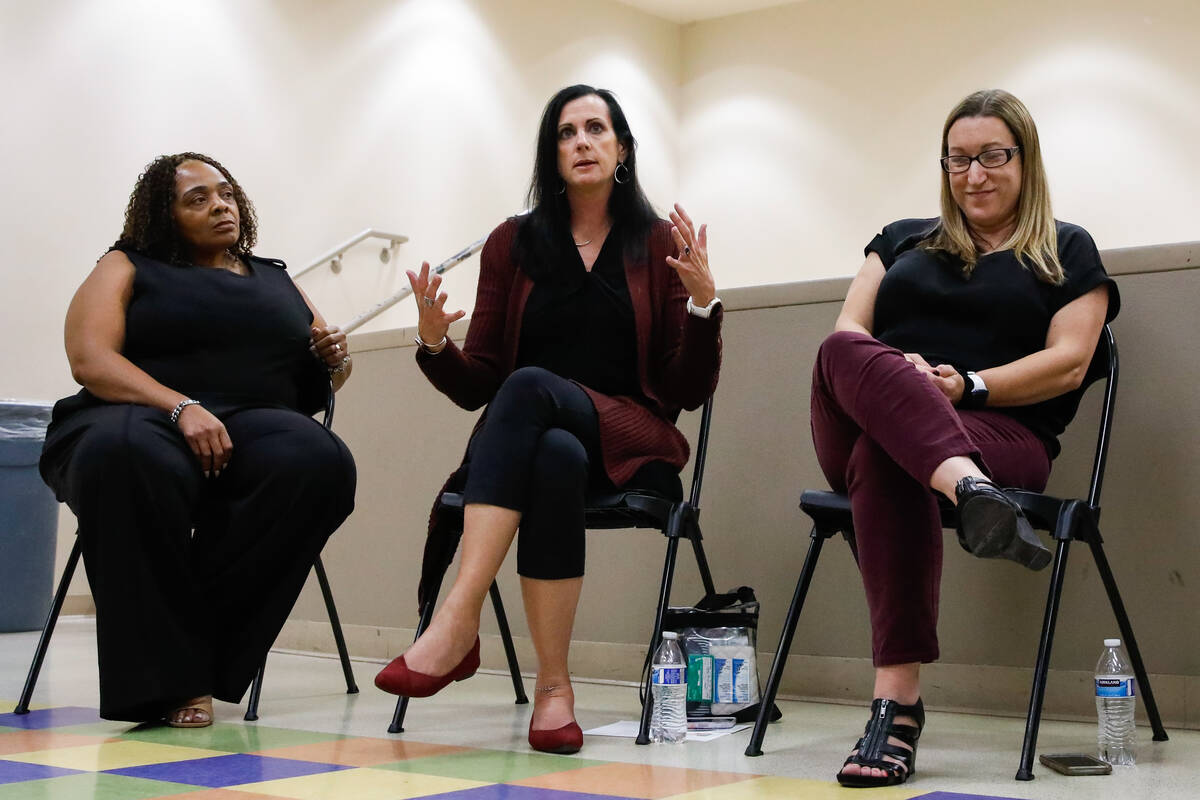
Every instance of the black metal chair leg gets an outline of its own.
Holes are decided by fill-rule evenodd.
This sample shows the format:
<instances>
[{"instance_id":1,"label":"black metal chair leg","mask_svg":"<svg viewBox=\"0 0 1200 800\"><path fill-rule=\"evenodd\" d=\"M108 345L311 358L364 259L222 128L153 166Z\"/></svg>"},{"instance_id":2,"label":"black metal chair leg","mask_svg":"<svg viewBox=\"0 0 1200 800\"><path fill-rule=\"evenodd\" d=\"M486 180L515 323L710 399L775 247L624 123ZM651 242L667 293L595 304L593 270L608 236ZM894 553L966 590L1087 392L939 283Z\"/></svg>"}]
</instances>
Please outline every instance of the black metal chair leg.
<instances>
[{"instance_id":1,"label":"black metal chair leg","mask_svg":"<svg viewBox=\"0 0 1200 800\"><path fill-rule=\"evenodd\" d=\"M29 713L29 704L55 627L81 553L81 542L76 534L76 540L70 553L48 614L19 700L13 712L20 715Z\"/></svg>"},{"instance_id":2,"label":"black metal chair leg","mask_svg":"<svg viewBox=\"0 0 1200 800\"><path fill-rule=\"evenodd\" d=\"M435 587L430 598L426 602L422 610L414 638L414 643L428 627L432 618L440 585ZM400 696L397 702L392 721L388 729L388 733L400 733L404 731L403 724L410 698L406 696Z\"/></svg>"},{"instance_id":3,"label":"black metal chair leg","mask_svg":"<svg viewBox=\"0 0 1200 800\"><path fill-rule=\"evenodd\" d=\"M255 721L259 720L258 711L265 669L265 658L263 663L260 667L255 676L251 686L247 708L244 717L244 721Z\"/></svg>"},{"instance_id":4,"label":"black metal chair leg","mask_svg":"<svg viewBox=\"0 0 1200 800\"><path fill-rule=\"evenodd\" d=\"M327 610L346 683L348 694L354 694L359 692L353 673L348 652L339 618L326 574L321 560L319 556L314 560L314 567Z\"/></svg>"},{"instance_id":5,"label":"black metal chair leg","mask_svg":"<svg viewBox=\"0 0 1200 800\"><path fill-rule=\"evenodd\" d=\"M1122 641L1132 660L1139 691L1144 699L1146 709L1153 731L1153 741L1167 741L1168 736L1163 726L1141 655L1135 639L1131 623L1124 606L1107 558L1097 537L1089 541L1090 548L1108 596L1122 636Z\"/></svg>"},{"instance_id":6,"label":"black metal chair leg","mask_svg":"<svg viewBox=\"0 0 1200 800\"><path fill-rule=\"evenodd\" d=\"M1055 556L1034 676L1020 763L1015 778L1021 781L1029 781L1034 779L1032 768L1044 699L1053 639L1060 602L1070 541L1065 538L1059 540Z\"/></svg>"},{"instance_id":7,"label":"black metal chair leg","mask_svg":"<svg viewBox=\"0 0 1200 800\"><path fill-rule=\"evenodd\" d=\"M691 535L689 535L695 556L698 569L706 595L715 595L716 591L708 562L703 548L701 532L698 523L693 519L691 527Z\"/></svg>"},{"instance_id":8,"label":"black metal chair leg","mask_svg":"<svg viewBox=\"0 0 1200 800\"><path fill-rule=\"evenodd\" d=\"M648 654L651 661L651 670L647 677L647 682L644 688L644 699L638 736L635 741L640 745L650 744L649 733L653 703L652 687L653 673L652 659L654 651L661 638L665 614L669 601L677 555L679 538L671 536L668 540L660 592Z\"/></svg>"},{"instance_id":9,"label":"black metal chair leg","mask_svg":"<svg viewBox=\"0 0 1200 800\"><path fill-rule=\"evenodd\" d=\"M528 700L524 687L507 618L498 586L494 580L489 590L508 664L516 698L514 704L527 704Z\"/></svg>"},{"instance_id":10,"label":"black metal chair leg","mask_svg":"<svg viewBox=\"0 0 1200 800\"><path fill-rule=\"evenodd\" d=\"M767 682L760 700L760 709L745 755L753 757L762 755L761 747L790 650L798 620L802 612L807 593L826 537L814 527L808 552L784 623L776 653Z\"/></svg>"}]
</instances>

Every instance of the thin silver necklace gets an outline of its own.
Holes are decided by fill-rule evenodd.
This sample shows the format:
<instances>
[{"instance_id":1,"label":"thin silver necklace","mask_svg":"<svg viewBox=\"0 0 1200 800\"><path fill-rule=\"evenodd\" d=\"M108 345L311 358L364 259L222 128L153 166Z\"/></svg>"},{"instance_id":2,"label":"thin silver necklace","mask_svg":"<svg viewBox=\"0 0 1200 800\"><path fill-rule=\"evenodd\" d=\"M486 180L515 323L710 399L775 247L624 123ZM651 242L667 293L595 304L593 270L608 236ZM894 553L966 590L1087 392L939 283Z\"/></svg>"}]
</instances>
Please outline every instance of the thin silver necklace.
<instances>
[{"instance_id":1,"label":"thin silver necklace","mask_svg":"<svg viewBox=\"0 0 1200 800\"><path fill-rule=\"evenodd\" d=\"M593 241L590 239L586 241L581 243L579 242L574 242L575 246L579 248L583 247L591 243Z\"/></svg>"}]
</instances>

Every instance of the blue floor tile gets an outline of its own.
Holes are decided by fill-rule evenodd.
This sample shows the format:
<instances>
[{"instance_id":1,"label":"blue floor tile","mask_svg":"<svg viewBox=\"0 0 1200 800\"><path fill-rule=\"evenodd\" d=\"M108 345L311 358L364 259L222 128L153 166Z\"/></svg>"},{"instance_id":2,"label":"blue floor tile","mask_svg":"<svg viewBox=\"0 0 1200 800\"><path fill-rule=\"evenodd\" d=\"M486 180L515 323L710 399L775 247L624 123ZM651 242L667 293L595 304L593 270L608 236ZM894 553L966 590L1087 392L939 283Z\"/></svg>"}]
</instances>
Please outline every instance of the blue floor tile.
<instances>
[{"instance_id":1,"label":"blue floor tile","mask_svg":"<svg viewBox=\"0 0 1200 800\"><path fill-rule=\"evenodd\" d=\"M484 800L631 800L627 798L600 794L582 793L560 790L504 784L494 784L485 786L425 797L420 800Z\"/></svg>"},{"instance_id":2,"label":"blue floor tile","mask_svg":"<svg viewBox=\"0 0 1200 800\"><path fill-rule=\"evenodd\" d=\"M55 708L34 710L22 715L11 713L0 714L0 726L10 727L29 730L61 727L86 723L94 723L100 721L97 709L91 708L67 706Z\"/></svg>"},{"instance_id":3,"label":"blue floor tile","mask_svg":"<svg viewBox=\"0 0 1200 800\"><path fill-rule=\"evenodd\" d=\"M301 776L350 768L345 766L246 754L229 755L108 770L112 774L209 787L222 787Z\"/></svg>"},{"instance_id":4,"label":"blue floor tile","mask_svg":"<svg viewBox=\"0 0 1200 800\"><path fill-rule=\"evenodd\" d=\"M909 799L912 800L1023 800L1020 798L1014 798L1006 796L1000 796L982 795L940 791L936 791L931 793L920 795Z\"/></svg>"},{"instance_id":5,"label":"blue floor tile","mask_svg":"<svg viewBox=\"0 0 1200 800\"><path fill-rule=\"evenodd\" d=\"M28 763L0 760L0 784L14 783L77 774L78 770Z\"/></svg>"}]
</instances>

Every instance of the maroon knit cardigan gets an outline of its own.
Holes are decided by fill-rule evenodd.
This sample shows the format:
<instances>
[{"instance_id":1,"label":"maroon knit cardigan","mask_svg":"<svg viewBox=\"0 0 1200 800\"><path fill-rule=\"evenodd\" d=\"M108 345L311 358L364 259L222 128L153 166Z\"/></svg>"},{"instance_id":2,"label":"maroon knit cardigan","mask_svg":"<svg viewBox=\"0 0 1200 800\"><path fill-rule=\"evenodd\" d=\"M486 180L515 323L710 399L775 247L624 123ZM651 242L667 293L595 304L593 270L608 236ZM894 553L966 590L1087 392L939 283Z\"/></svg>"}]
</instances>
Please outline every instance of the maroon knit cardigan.
<instances>
[{"instance_id":1,"label":"maroon knit cardigan","mask_svg":"<svg viewBox=\"0 0 1200 800\"><path fill-rule=\"evenodd\" d=\"M629 481L643 464L661 460L681 470L690 456L687 440L674 424L682 408L692 410L703 404L716 388L721 360L721 311L718 307L708 320L686 313L687 291L666 257L679 255L665 219L652 224L643 259L624 259L625 275L634 312L640 387L648 405L626 397L611 397L584 387L597 411L603 465L608 476L617 487ZM493 230L482 251L476 302L463 348L450 341L436 356L417 348L417 363L431 383L460 407L473 411L488 404L515 366L523 313L534 282L514 262L514 239L520 222L512 217ZM435 502L422 567L421 598L435 574L439 580L457 547L457 538L441 518ZM462 468L447 481L447 488L461 482Z\"/></svg>"}]
</instances>

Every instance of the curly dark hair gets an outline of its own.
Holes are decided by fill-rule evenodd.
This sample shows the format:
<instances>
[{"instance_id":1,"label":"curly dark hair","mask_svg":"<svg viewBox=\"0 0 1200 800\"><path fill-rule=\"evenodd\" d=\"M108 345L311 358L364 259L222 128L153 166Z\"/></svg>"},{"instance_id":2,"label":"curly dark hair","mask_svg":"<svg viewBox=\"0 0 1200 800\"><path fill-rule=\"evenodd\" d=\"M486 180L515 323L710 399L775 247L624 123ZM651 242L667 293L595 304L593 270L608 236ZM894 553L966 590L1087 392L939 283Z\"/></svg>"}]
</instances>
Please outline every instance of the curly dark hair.
<instances>
[{"instance_id":1,"label":"curly dark hair","mask_svg":"<svg viewBox=\"0 0 1200 800\"><path fill-rule=\"evenodd\" d=\"M249 257L257 236L257 221L253 206L240 185L225 167L212 157L194 152L160 156L148 164L138 178L125 211L124 226L120 236L110 249L132 250L170 264L188 264L191 258L186 243L180 235L174 218L173 205L175 198L176 170L181 163L193 160L208 164L218 170L231 185L239 212L240 224L239 238L229 251L240 258Z\"/></svg>"}]
</instances>

